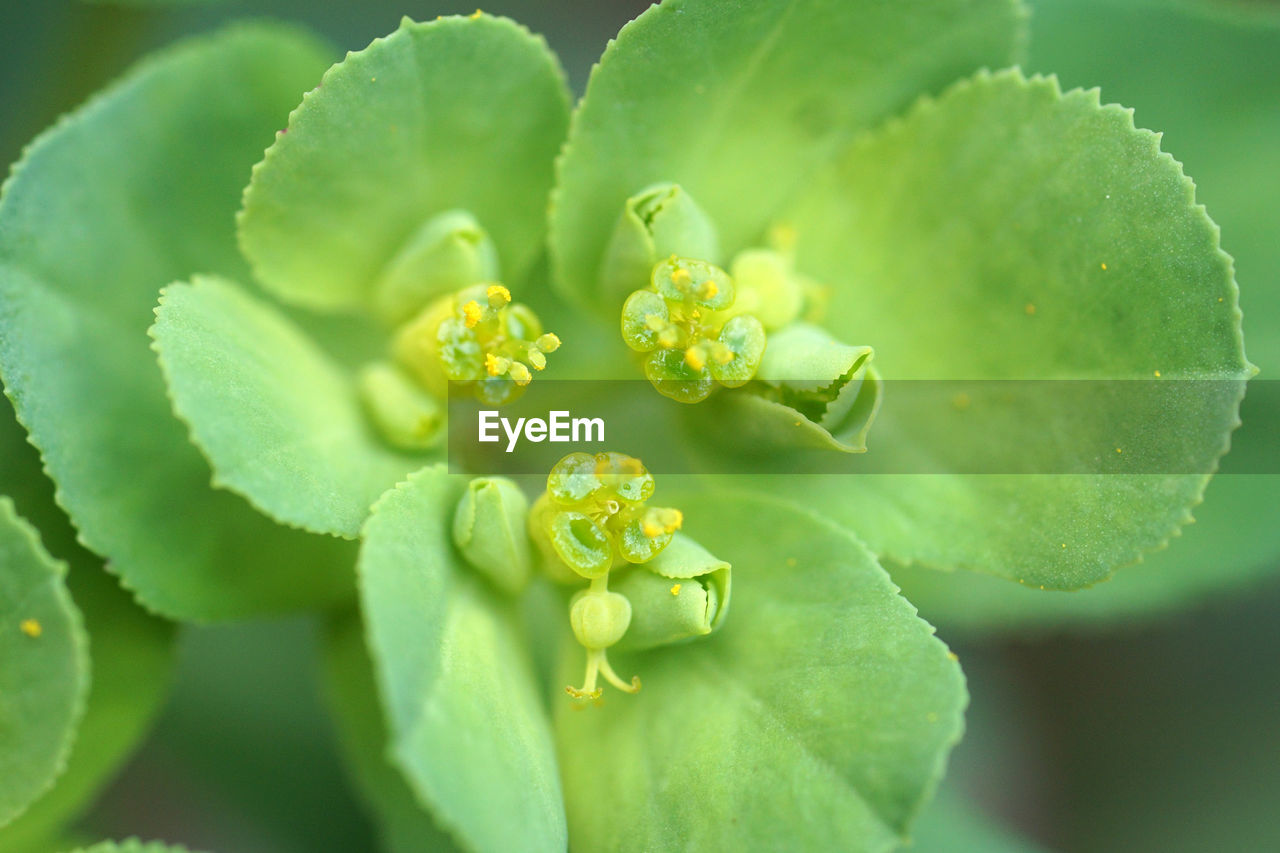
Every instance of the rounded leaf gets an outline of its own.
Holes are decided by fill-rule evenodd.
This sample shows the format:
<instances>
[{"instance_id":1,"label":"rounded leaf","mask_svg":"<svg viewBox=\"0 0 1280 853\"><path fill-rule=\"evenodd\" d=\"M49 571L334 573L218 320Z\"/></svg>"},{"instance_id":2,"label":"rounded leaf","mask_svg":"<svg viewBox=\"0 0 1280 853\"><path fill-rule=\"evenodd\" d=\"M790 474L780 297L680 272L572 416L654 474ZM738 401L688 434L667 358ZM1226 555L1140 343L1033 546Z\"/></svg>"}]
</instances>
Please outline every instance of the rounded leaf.
<instances>
[{"instance_id":1,"label":"rounded leaf","mask_svg":"<svg viewBox=\"0 0 1280 853\"><path fill-rule=\"evenodd\" d=\"M197 270L244 275L232 228L233 213L247 174L304 90L318 80L326 62L324 49L293 28L258 24L232 28L179 45L145 61L89 104L68 116L30 146L5 186L0 204L0 363L6 389L58 489L59 499L88 547L100 555L148 608L172 617L202 620L231 618L317 606L349 598L354 546L280 527L235 495L210 488L210 468L173 412L146 336L160 288Z\"/></svg>"},{"instance_id":2,"label":"rounded leaf","mask_svg":"<svg viewBox=\"0 0 1280 853\"><path fill-rule=\"evenodd\" d=\"M815 166L838 152L850 137L897 113L923 92L934 92L982 66L1003 67L1012 61L1023 30L1025 10L1016 0L935 0L913 3L908 15L900 4L834 4L826 0L762 0L746 5L707 0L667 1L649 9L622 29L593 70L559 165L551 222L554 279L567 297L592 307L611 320L628 291L603 290L598 279L614 227L629 198L656 184L677 184L692 196L718 231L720 247L728 256L759 241L780 205L811 180Z\"/></svg>"},{"instance_id":3,"label":"rounded leaf","mask_svg":"<svg viewBox=\"0 0 1280 853\"><path fill-rule=\"evenodd\" d=\"M9 823L46 789L62 771L84 708L89 685L88 641L80 615L65 586L66 565L53 560L43 548L34 529L15 513L11 500L0 495L0 697L0 769L0 826Z\"/></svg>"},{"instance_id":4,"label":"rounded leaf","mask_svg":"<svg viewBox=\"0 0 1280 853\"><path fill-rule=\"evenodd\" d=\"M608 700L599 708L577 709L564 700L554 707L571 838L582 849L773 849L888 850L906 838L912 820L937 784L948 752L960 737L966 693L958 664L859 542L831 524L764 500L698 493L680 497L683 505L700 507L690 534L710 551L734 564L734 610L717 631L696 641L633 654L612 650L609 659L617 671L641 673L645 687L635 695ZM565 641L560 681L575 677L581 665L581 647ZM767 774L732 772L733 768L769 768Z\"/></svg>"},{"instance_id":5,"label":"rounded leaf","mask_svg":"<svg viewBox=\"0 0 1280 853\"><path fill-rule=\"evenodd\" d=\"M359 309L379 300L385 282L415 250L427 225L447 210L465 210L490 236L510 283L521 282L544 245L544 209L553 178L552 166L567 127L569 100L561 70L543 41L509 20L482 15L474 19L450 17L423 24L405 19L400 28L331 68L290 117L287 132L279 136L253 174L239 221L241 244L259 280L272 292L293 303L324 310Z\"/></svg>"}]
</instances>

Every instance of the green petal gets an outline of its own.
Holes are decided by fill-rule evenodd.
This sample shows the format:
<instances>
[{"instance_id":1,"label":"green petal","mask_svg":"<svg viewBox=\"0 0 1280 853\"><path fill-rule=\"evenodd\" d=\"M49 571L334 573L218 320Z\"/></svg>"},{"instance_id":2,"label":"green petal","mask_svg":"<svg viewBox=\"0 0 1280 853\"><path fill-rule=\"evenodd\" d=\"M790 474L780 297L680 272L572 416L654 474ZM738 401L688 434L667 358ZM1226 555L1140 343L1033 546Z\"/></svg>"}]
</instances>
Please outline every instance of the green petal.
<instances>
[{"instance_id":1,"label":"green petal","mask_svg":"<svg viewBox=\"0 0 1280 853\"><path fill-rule=\"evenodd\" d=\"M198 269L242 274L231 219L248 170L299 95L323 70L323 51L295 30L261 25L239 27L171 49L145 63L31 145L4 188L0 209L0 364L10 398L59 488L59 498L90 548L108 559L112 568L147 606L170 616L204 619L225 618L310 606L348 596L353 547L279 528L232 495L209 489L209 468L173 415L146 334L159 288Z\"/></svg>"},{"instance_id":2,"label":"green petal","mask_svg":"<svg viewBox=\"0 0 1280 853\"><path fill-rule=\"evenodd\" d=\"M63 769L84 708L90 681L88 643L80 615L65 586L66 565L55 561L43 548L34 529L16 514L11 500L0 495L0 826L9 823L52 784Z\"/></svg>"},{"instance_id":3,"label":"green petal","mask_svg":"<svg viewBox=\"0 0 1280 853\"><path fill-rule=\"evenodd\" d=\"M360 587L370 647L389 724L392 757L421 801L429 805L438 821L465 846L481 851L564 850L566 841L562 800L550 730L526 648L514 625L512 611L477 581L450 544L454 510L468 481L434 468L417 473L379 501L364 529L359 568Z\"/></svg>"},{"instance_id":4,"label":"green petal","mask_svg":"<svg viewBox=\"0 0 1280 853\"><path fill-rule=\"evenodd\" d=\"M699 512L688 516L687 533L734 566L735 584L733 610L717 633L691 643L638 654L609 656L619 674L640 673L644 687L634 696L607 694L602 706L575 709L564 697L556 697L556 721L572 838L581 849L794 849L883 850L894 847L937 782L947 753L959 737L966 695L960 668L859 542L825 522L761 499L688 495L676 501ZM579 677L582 649L567 642L561 678Z\"/></svg>"},{"instance_id":5,"label":"green petal","mask_svg":"<svg viewBox=\"0 0 1280 853\"><path fill-rule=\"evenodd\" d=\"M1028 413L1009 411L1003 429L972 437L974 452L1009 453L1025 429L1044 435L1102 436L1117 419L1150 425L1160 453L1178 454L1177 467L1151 470L1212 471L1235 424L1239 393L1251 370L1243 354L1231 261L1218 247L1218 230L1194 201L1192 185L1150 132L1135 130L1129 112L1099 105L1097 92L1060 93L1055 81L1004 72L978 75L854 146L787 217L799 236L796 266L833 286L828 326L838 335L874 344L880 373L893 379L1150 379L1205 379L1206 397L1179 409L1160 394L1115 394L1087 409L1065 406ZM1166 541L1185 522L1209 479L1204 475L1022 476L939 476L794 479L779 488L856 530L877 551L900 561L989 572L1035 586L1073 588L1098 582ZM890 380L877 429L903 429L923 455L957 440L954 435L935 435L943 420L910 416L910 394L896 394Z\"/></svg>"},{"instance_id":6,"label":"green petal","mask_svg":"<svg viewBox=\"0 0 1280 853\"><path fill-rule=\"evenodd\" d=\"M364 639L363 627L357 618L342 619L330 627L325 652L326 686L340 736L338 743L357 789L379 825L384 849L390 853L439 853L457 848L436 825L428 811L415 797L404 778L390 763L385 719L379 706L375 681Z\"/></svg>"},{"instance_id":7,"label":"green petal","mask_svg":"<svg viewBox=\"0 0 1280 853\"><path fill-rule=\"evenodd\" d=\"M552 220L552 252L558 286L573 300L591 305L612 320L625 293L598 291L605 251L628 198L656 183L676 182L694 198L714 223L727 256L758 241L780 205L852 136L902 109L922 91L932 92L983 65L1002 66L1012 61L1025 13L1014 0L934 0L909 6L820 0L767 0L744 7L706 0L666 1L623 28L593 72L560 163ZM724 264L729 257L705 259Z\"/></svg>"},{"instance_id":8,"label":"green petal","mask_svg":"<svg viewBox=\"0 0 1280 853\"><path fill-rule=\"evenodd\" d=\"M375 300L378 285L435 215L451 210L467 210L492 239L508 281L516 291L544 245L544 209L553 178L552 164L566 131L569 101L561 71L544 42L509 20L484 16L474 20L452 17L425 24L404 20L399 29L333 67L289 119L288 133L281 135L253 174L240 219L241 243L261 283L285 300L320 309L359 308Z\"/></svg>"},{"instance_id":9,"label":"green petal","mask_svg":"<svg viewBox=\"0 0 1280 853\"><path fill-rule=\"evenodd\" d=\"M223 278L203 277L164 288L151 332L176 413L189 425L193 442L210 458L218 484L237 492L275 520L314 532L355 538L375 499L418 466L414 457L396 453L381 441L361 406L354 380L300 329L276 309Z\"/></svg>"}]
</instances>

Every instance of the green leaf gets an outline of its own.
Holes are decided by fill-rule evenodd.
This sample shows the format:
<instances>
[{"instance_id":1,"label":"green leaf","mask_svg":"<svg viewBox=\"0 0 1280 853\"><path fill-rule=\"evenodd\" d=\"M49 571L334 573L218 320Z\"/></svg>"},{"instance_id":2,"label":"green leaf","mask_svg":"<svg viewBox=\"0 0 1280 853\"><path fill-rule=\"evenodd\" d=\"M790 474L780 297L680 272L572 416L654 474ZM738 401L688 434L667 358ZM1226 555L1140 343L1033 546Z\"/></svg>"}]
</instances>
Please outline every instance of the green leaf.
<instances>
[{"instance_id":1,"label":"green leaf","mask_svg":"<svg viewBox=\"0 0 1280 853\"><path fill-rule=\"evenodd\" d=\"M601 707L576 708L559 695L555 715L572 839L581 849L805 849L882 850L894 848L940 777L947 753L960 736L966 695L960 667L864 548L848 534L815 517L762 499L693 493L673 501L687 508L685 532L734 567L734 599L731 612L717 633L690 643L632 655L610 655L612 665L624 678L639 673L644 685L636 696L607 695ZM580 677L583 649L567 641L559 677L570 680Z\"/></svg>"},{"instance_id":2,"label":"green leaf","mask_svg":"<svg viewBox=\"0 0 1280 853\"><path fill-rule=\"evenodd\" d=\"M391 853L436 853L457 848L436 825L428 811L415 797L404 778L390 762L385 718L379 705L373 671L365 645L363 627L357 618L348 618L335 623L330 628L325 656L326 684L340 735L339 743L355 783L380 826L384 848Z\"/></svg>"},{"instance_id":3,"label":"green leaf","mask_svg":"<svg viewBox=\"0 0 1280 853\"><path fill-rule=\"evenodd\" d=\"M245 273L235 248L232 214L250 167L305 87L318 78L325 61L315 42L291 29L259 24L235 28L173 48L144 63L34 143L5 185L0 213L0 368L10 397L58 486L58 496L89 548L102 555L146 606L171 616L201 619L229 618L331 602L349 594L353 546L279 528L230 494L209 489L209 468L174 417L145 334L160 287L195 270Z\"/></svg>"},{"instance_id":4,"label":"green leaf","mask_svg":"<svg viewBox=\"0 0 1280 853\"><path fill-rule=\"evenodd\" d=\"M780 206L853 136L903 109L921 92L932 92L983 65L1006 65L1013 59L1022 31L1025 10L1014 0L934 0L910 5L824 0L782 0L730 5L709 0L668 0L624 27L593 71L560 162L551 224L554 276L567 297L593 306L612 321L624 295L597 290L606 248L628 198L656 183L677 183L696 200L717 228L725 258L706 258L716 264L758 241Z\"/></svg>"},{"instance_id":5,"label":"green leaf","mask_svg":"<svg viewBox=\"0 0 1280 853\"><path fill-rule=\"evenodd\" d=\"M563 808L550 727L524 642L516 631L513 611L472 573L450 543L454 513L467 479L450 476L438 467L418 472L381 499L364 527L358 574L369 644L389 722L392 757L421 801L429 805L437 820L465 846L478 850L563 850L566 843Z\"/></svg>"},{"instance_id":6,"label":"green leaf","mask_svg":"<svg viewBox=\"0 0 1280 853\"><path fill-rule=\"evenodd\" d=\"M894 579L928 619L954 634L999 631L1040 632L1069 627L1101 627L1166 613L1212 595L1238 591L1276 572L1280 550L1280 508L1274 498L1280 491L1280 477L1273 475L1218 474L1208 487L1204 504L1194 510L1195 523L1188 526L1163 549L1145 556L1142 562L1119 572L1109 582L1087 590L1046 593L1010 584L998 578L946 572L915 566L888 565Z\"/></svg>"},{"instance_id":7,"label":"green leaf","mask_svg":"<svg viewBox=\"0 0 1280 853\"><path fill-rule=\"evenodd\" d=\"M85 559L73 561L67 583L88 628L93 675L84 712L65 770L54 787L0 833L0 851L16 853L32 850L84 811L140 742L168 694L173 660L171 626L143 612L102 568L85 555Z\"/></svg>"},{"instance_id":8,"label":"green leaf","mask_svg":"<svg viewBox=\"0 0 1280 853\"><path fill-rule=\"evenodd\" d=\"M145 613L103 568L101 562L78 545L67 517L54 505L52 484L41 472L38 456L5 403L0 408L8 417L0 416L0 481L11 493L18 512L35 524L49 553L70 564L66 582L91 638L92 675L86 708L64 770L54 786L0 832L0 851L20 853L57 845L48 843L64 825L83 810L140 740L167 693L172 631L169 625Z\"/></svg>"},{"instance_id":9,"label":"green leaf","mask_svg":"<svg viewBox=\"0 0 1280 853\"><path fill-rule=\"evenodd\" d=\"M1211 471L1224 451L1250 365L1244 360L1231 260L1219 249L1217 228L1193 199L1193 186L1151 132L1134 130L1129 111L1099 105L1096 91L1061 94L1054 79L1024 79L1017 71L978 75L854 145L787 215L797 234L797 267L833 286L827 324L836 335L873 344L880 371L888 380L877 430L902 429L926 456L954 439L938 432L941 421L912 412L909 395L893 379L1145 379L1134 393L1100 395L1090 409L1050 404L1033 413L1004 412L1005 429L974 437L973 452L1017 453L1020 434L1058 435L1072 449L1129 418L1157 437L1156 452L1177 455L1179 467L1151 471ZM1093 584L1168 540L1203 494L1207 475L1150 474L1096 476L904 476L796 478L776 486L858 531L872 549L901 562L988 572L1036 586L1072 588ZM1167 395L1139 393L1159 378L1197 380L1194 404L1179 408Z\"/></svg>"},{"instance_id":10,"label":"green leaf","mask_svg":"<svg viewBox=\"0 0 1280 853\"><path fill-rule=\"evenodd\" d=\"M90 678L88 644L80 615L65 586L66 565L53 560L43 548L34 529L15 513L11 499L0 496L0 780L0 827L10 822L48 788L62 771L83 711Z\"/></svg>"},{"instance_id":11,"label":"green leaf","mask_svg":"<svg viewBox=\"0 0 1280 853\"><path fill-rule=\"evenodd\" d=\"M197 276L190 284L169 285L162 293L151 333L177 414L190 426L193 440L211 460L216 482L242 495L273 519L311 531L355 538L375 499L423 461L394 451L381 442L361 406L353 378L296 325L278 311L227 280Z\"/></svg>"},{"instance_id":12,"label":"green leaf","mask_svg":"<svg viewBox=\"0 0 1280 853\"><path fill-rule=\"evenodd\" d=\"M120 842L106 841L95 844L90 847L77 848L73 853L188 853L188 847L168 845L161 842L143 842L136 838L130 838Z\"/></svg>"},{"instance_id":13,"label":"green leaf","mask_svg":"<svg viewBox=\"0 0 1280 853\"><path fill-rule=\"evenodd\" d=\"M333 67L290 117L287 134L281 135L254 172L240 219L241 243L261 283L285 300L319 309L350 309L372 304L380 278L397 268L398 255L416 245L418 234L438 214L457 208L470 212L493 240L509 284L516 290L544 245L544 209L553 178L552 163L566 132L569 100L561 70L543 41L507 19L482 16L477 19L447 18L424 24L405 19L398 30Z\"/></svg>"},{"instance_id":14,"label":"green leaf","mask_svg":"<svg viewBox=\"0 0 1280 853\"><path fill-rule=\"evenodd\" d=\"M1242 287L1241 302L1248 353L1266 378L1275 378L1280 369L1280 241L1275 240L1275 223L1280 214L1280 147L1273 143L1280 131L1280 75L1257 73L1280 52L1280 29L1251 29L1185 16L1165 0L1135 10L1140 0L1123 3L1076 0L1038 0L1031 61L1036 69L1054 70L1069 84L1101 84L1106 97L1135 105L1140 123L1163 131L1163 142L1197 179L1197 196L1210 210L1223 231L1224 248L1233 256ZM1257 11L1280 21L1280 5L1254 4ZM1214 0L1178 0L1177 5L1227 6ZM1131 32L1143 32L1142 51L1131 51Z\"/></svg>"}]
</instances>

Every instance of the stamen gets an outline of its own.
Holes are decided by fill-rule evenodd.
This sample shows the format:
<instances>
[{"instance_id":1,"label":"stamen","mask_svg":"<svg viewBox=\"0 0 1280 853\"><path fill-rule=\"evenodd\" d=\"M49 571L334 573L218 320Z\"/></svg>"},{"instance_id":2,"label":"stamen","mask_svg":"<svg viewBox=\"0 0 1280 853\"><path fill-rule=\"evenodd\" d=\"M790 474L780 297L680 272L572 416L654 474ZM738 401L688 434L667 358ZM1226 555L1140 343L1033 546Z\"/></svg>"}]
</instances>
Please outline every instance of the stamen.
<instances>
[{"instance_id":1,"label":"stamen","mask_svg":"<svg viewBox=\"0 0 1280 853\"><path fill-rule=\"evenodd\" d=\"M486 370L489 376L496 377L506 374L512 365L511 360L504 357L497 356L493 353L486 354L485 364Z\"/></svg>"},{"instance_id":2,"label":"stamen","mask_svg":"<svg viewBox=\"0 0 1280 853\"><path fill-rule=\"evenodd\" d=\"M693 346L686 350L684 356L684 360L689 367L696 371L700 371L705 367L706 359L706 354L704 349L699 346Z\"/></svg>"},{"instance_id":3,"label":"stamen","mask_svg":"<svg viewBox=\"0 0 1280 853\"><path fill-rule=\"evenodd\" d=\"M517 362L512 362L508 371L508 373L518 386L524 386L529 384L532 379L532 375L527 367L523 363Z\"/></svg>"},{"instance_id":4,"label":"stamen","mask_svg":"<svg viewBox=\"0 0 1280 853\"><path fill-rule=\"evenodd\" d=\"M463 305L464 319L465 327L469 329L475 327L479 322L482 317L483 311L477 300L472 300Z\"/></svg>"},{"instance_id":5,"label":"stamen","mask_svg":"<svg viewBox=\"0 0 1280 853\"><path fill-rule=\"evenodd\" d=\"M494 309L499 309L510 303L512 299L510 291L504 286L500 284L489 285L486 291L486 295L489 306Z\"/></svg>"}]
</instances>

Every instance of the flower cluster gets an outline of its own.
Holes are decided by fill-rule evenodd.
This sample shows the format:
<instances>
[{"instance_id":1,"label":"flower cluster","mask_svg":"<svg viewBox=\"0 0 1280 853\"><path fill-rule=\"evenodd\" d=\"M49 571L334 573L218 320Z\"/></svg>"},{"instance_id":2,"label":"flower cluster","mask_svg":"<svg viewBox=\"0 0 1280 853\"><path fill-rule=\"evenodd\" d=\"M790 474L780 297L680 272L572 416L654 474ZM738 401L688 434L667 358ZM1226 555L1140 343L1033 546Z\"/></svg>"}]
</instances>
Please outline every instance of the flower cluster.
<instances>
[{"instance_id":1,"label":"flower cluster","mask_svg":"<svg viewBox=\"0 0 1280 853\"><path fill-rule=\"evenodd\" d=\"M638 459L618 453L572 453L555 465L548 478L546 490L529 513L529 531L543 553L548 574L563 583L587 578L591 585L574 596L570 605L570 623L575 637L588 651L584 686L565 688L575 698L599 698L603 690L596 683L600 676L619 689L634 693L641 687L638 676L624 682L609 665L606 650L619 644L636 651L707 634L722 621L728 605L729 565L715 559L690 539L679 534L684 515L677 509L646 506L655 489L654 479ZM618 577L617 589L609 590L610 577Z\"/></svg>"},{"instance_id":2,"label":"flower cluster","mask_svg":"<svg viewBox=\"0 0 1280 853\"><path fill-rule=\"evenodd\" d=\"M513 302L510 291L499 283L480 283L438 300L399 330L394 345L395 359L438 397L446 396L450 382L474 393L484 404L501 405L515 400L532 379L532 372L546 368L546 355L558 349L561 340L553 333L544 333L540 320L528 306Z\"/></svg>"}]
</instances>

